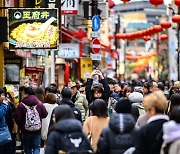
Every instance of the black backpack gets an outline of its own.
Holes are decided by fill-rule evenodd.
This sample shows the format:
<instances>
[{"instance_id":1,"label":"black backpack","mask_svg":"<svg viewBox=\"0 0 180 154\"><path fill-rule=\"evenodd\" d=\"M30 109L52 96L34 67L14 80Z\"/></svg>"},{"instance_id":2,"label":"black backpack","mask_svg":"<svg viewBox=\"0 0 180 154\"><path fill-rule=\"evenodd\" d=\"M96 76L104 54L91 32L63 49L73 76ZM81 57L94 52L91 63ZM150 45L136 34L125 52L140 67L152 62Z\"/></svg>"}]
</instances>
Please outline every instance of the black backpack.
<instances>
[{"instance_id":1,"label":"black backpack","mask_svg":"<svg viewBox=\"0 0 180 154\"><path fill-rule=\"evenodd\" d=\"M57 144L58 152L61 153L65 152L67 154L88 154L93 153L93 151L89 141L86 136L83 132L74 132L70 133L67 133L59 135L61 136L61 142L60 142Z\"/></svg>"}]
</instances>

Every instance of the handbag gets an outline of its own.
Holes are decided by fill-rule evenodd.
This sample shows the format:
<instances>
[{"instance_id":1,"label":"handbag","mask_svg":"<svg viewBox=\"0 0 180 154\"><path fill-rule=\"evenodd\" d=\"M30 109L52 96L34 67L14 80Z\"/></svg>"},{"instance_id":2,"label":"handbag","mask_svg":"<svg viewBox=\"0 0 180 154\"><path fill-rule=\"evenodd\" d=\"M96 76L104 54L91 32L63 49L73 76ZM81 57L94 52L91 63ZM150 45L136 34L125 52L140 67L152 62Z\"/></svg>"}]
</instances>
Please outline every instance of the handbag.
<instances>
[{"instance_id":1,"label":"handbag","mask_svg":"<svg viewBox=\"0 0 180 154\"><path fill-rule=\"evenodd\" d=\"M12 141L11 135L7 126L0 128L0 145L4 145L5 144Z\"/></svg>"}]
</instances>

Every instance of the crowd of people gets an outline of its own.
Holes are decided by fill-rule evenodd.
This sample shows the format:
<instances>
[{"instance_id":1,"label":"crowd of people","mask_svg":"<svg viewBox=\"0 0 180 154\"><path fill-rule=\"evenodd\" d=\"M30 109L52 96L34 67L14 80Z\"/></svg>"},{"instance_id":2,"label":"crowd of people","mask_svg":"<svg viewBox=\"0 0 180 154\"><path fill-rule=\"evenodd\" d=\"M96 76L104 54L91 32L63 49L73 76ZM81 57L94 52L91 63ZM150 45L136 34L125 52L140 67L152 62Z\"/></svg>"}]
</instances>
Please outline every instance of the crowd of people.
<instances>
[{"instance_id":1,"label":"crowd of people","mask_svg":"<svg viewBox=\"0 0 180 154\"><path fill-rule=\"evenodd\" d=\"M39 149L44 149L41 153L50 154L83 154L87 153L106 154L180 154L180 81L172 82L157 82L153 80L145 81L135 80L119 82L115 79L104 77L100 70L94 70L85 83L75 82L70 82L60 90L54 83L44 89L41 87L34 89L30 87L22 87L19 89L20 95L20 101L18 105L14 106L13 96L5 90L7 88L0 88L0 154L16 154L17 142L18 138L21 141L22 153L29 154L41 154Z\"/></svg>"}]
</instances>

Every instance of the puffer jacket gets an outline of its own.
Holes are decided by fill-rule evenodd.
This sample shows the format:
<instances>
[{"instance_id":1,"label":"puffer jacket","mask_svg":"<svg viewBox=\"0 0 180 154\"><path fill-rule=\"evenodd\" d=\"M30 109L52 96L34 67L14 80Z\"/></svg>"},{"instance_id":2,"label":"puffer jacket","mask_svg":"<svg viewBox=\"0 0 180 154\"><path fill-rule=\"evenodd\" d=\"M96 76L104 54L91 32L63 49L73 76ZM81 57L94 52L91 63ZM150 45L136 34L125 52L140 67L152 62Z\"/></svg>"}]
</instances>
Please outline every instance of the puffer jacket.
<instances>
[{"instance_id":1,"label":"puffer jacket","mask_svg":"<svg viewBox=\"0 0 180 154\"><path fill-rule=\"evenodd\" d=\"M134 141L136 132L135 123L133 116L129 114L119 114L115 113L111 115L109 126L103 129L98 143L98 147L96 153L97 154L122 154L129 148L134 146Z\"/></svg>"},{"instance_id":2,"label":"puffer jacket","mask_svg":"<svg viewBox=\"0 0 180 154\"><path fill-rule=\"evenodd\" d=\"M82 125L79 120L75 119L64 119L55 124L50 130L48 136L45 152L45 154L58 154L58 151L69 151L74 149L83 150L92 150L91 146L86 136L82 131ZM73 134L75 133L77 134L76 138L75 138L77 142L75 143L73 142L72 141L69 145L69 140L68 136L73 138ZM76 144L76 143L79 143L79 146L72 146L72 144ZM78 139L81 138L81 140ZM81 137L79 136L82 135ZM85 138L82 138L83 137Z\"/></svg>"},{"instance_id":3,"label":"puffer jacket","mask_svg":"<svg viewBox=\"0 0 180 154\"><path fill-rule=\"evenodd\" d=\"M81 113L82 119L82 121L84 121L87 115L88 107L88 102L85 95L84 94L80 94L79 90L76 95L75 102L75 106L79 108Z\"/></svg>"}]
</instances>

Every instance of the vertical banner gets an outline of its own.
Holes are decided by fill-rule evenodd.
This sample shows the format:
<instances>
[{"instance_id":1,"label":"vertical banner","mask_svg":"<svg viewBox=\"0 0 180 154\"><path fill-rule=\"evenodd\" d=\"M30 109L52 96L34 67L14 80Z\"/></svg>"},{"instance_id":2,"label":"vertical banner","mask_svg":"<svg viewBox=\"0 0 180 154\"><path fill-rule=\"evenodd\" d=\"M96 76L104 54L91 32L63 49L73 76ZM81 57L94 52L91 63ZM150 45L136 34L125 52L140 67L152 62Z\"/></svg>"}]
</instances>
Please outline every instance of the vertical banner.
<instances>
[{"instance_id":1,"label":"vertical banner","mask_svg":"<svg viewBox=\"0 0 180 154\"><path fill-rule=\"evenodd\" d=\"M92 71L92 59L90 58L82 58L80 59L80 63L81 77L84 81L85 80L90 77L90 75Z\"/></svg>"}]
</instances>

